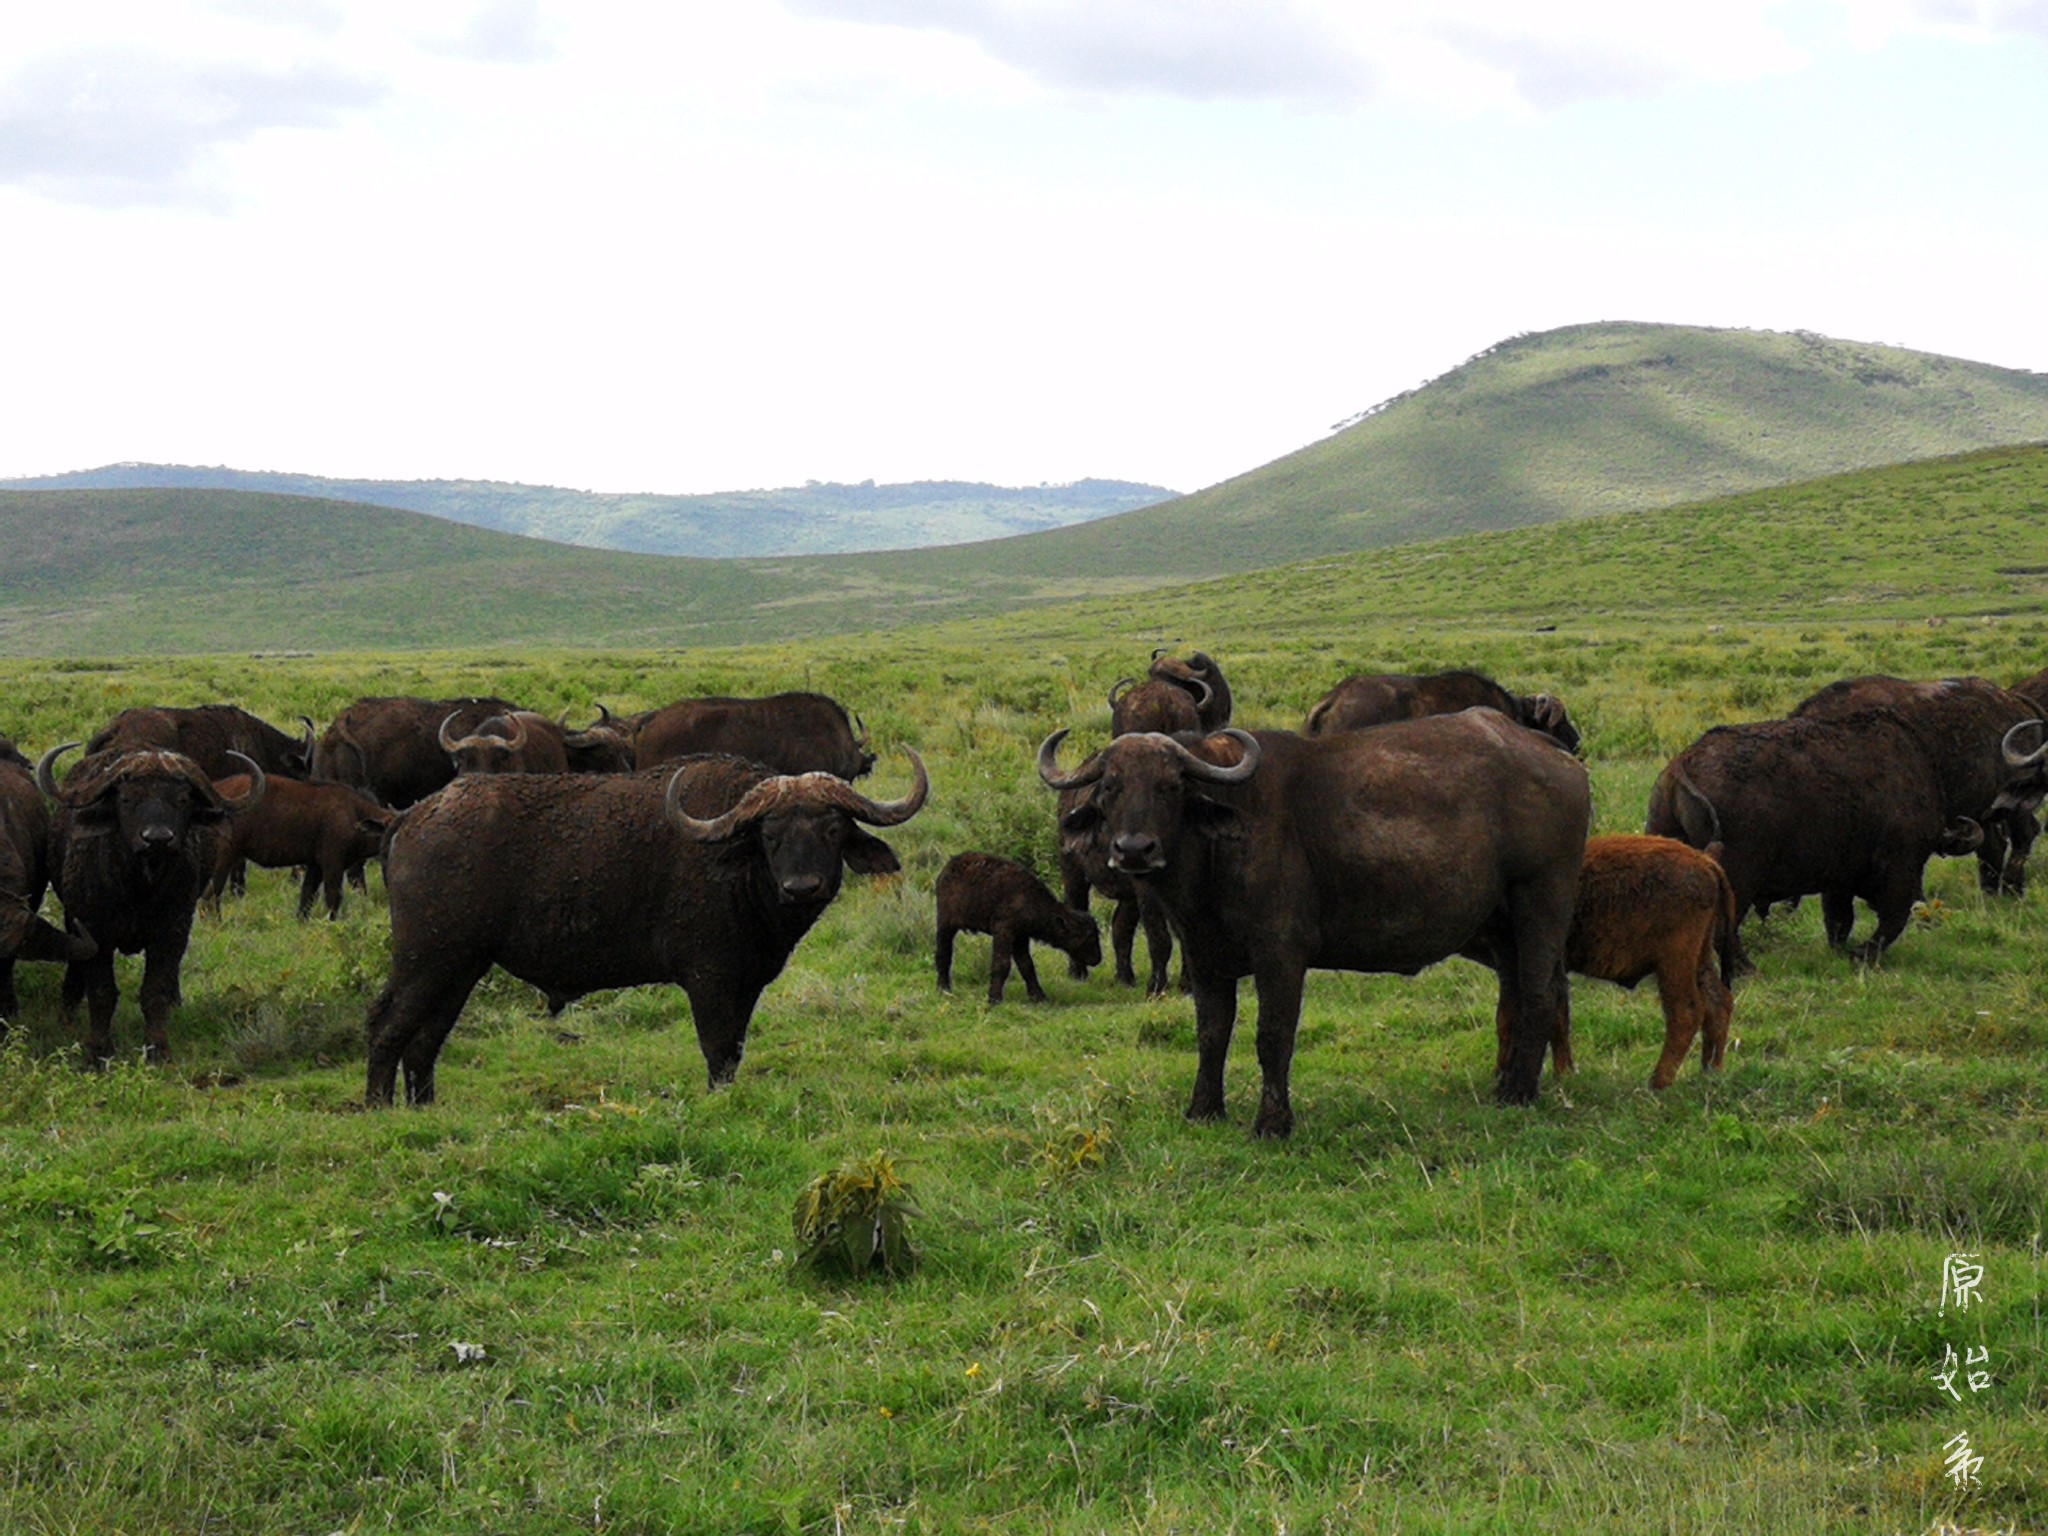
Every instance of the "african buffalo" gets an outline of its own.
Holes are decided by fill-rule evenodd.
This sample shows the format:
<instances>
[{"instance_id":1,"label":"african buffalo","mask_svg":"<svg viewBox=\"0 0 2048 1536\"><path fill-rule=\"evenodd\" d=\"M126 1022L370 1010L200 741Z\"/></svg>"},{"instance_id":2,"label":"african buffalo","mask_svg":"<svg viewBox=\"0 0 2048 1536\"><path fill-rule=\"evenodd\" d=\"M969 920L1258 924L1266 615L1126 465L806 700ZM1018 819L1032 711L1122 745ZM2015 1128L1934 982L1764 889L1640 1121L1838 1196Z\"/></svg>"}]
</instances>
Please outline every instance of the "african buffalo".
<instances>
[{"instance_id":1,"label":"african buffalo","mask_svg":"<svg viewBox=\"0 0 2048 1536\"><path fill-rule=\"evenodd\" d=\"M1975 677L1916 682L1885 676L1864 676L1835 682L1814 693L1791 712L1793 718L1835 718L1873 707L1891 708L1915 731L1942 784L1942 812L1951 823L1966 817L1982 825L1984 836L1977 853L1980 888L1988 894L2020 894L2024 888L2026 859L2040 827L2033 813L2041 794L2005 761L2001 746L2015 725L2040 719L2045 711L2030 698Z\"/></svg>"},{"instance_id":2,"label":"african buffalo","mask_svg":"<svg viewBox=\"0 0 2048 1536\"><path fill-rule=\"evenodd\" d=\"M356 700L332 721L316 745L313 762L315 777L357 788L394 809L403 809L446 785L454 778L454 768L438 740L444 726L460 737L491 716L507 716L519 707L496 697L429 699L409 697L373 697Z\"/></svg>"},{"instance_id":3,"label":"african buffalo","mask_svg":"<svg viewBox=\"0 0 2048 1536\"><path fill-rule=\"evenodd\" d=\"M443 721L437 737L438 743L449 758L458 776L472 774L517 773L567 773L569 766L562 732L555 722L533 712L515 711L481 720L471 731L458 737L452 728L455 714Z\"/></svg>"},{"instance_id":4,"label":"african buffalo","mask_svg":"<svg viewBox=\"0 0 2048 1536\"><path fill-rule=\"evenodd\" d=\"M1184 660L1161 648L1154 651L1149 671L1150 678L1179 685L1196 697L1200 716L1200 728L1204 734L1215 734L1231 723L1233 701L1230 687L1220 668L1205 652L1191 652Z\"/></svg>"},{"instance_id":5,"label":"african buffalo","mask_svg":"<svg viewBox=\"0 0 2048 1536\"><path fill-rule=\"evenodd\" d=\"M70 962L63 985L63 1012L69 1019L82 999L90 998L87 1054L102 1063L113 1053L112 1017L118 997L114 966L116 952L145 954L141 995L146 1055L158 1061L168 1053L167 1018L180 993L180 970L199 896L215 864L218 827L231 816L261 804L268 781L261 765L237 752L252 779L247 798L230 802L220 794L196 762L184 755L150 748L85 757L59 786L51 772L58 757L80 744L73 741L45 752L36 770L37 786L54 802L51 861L54 883L68 920L97 940L97 954Z\"/></svg>"},{"instance_id":6,"label":"african buffalo","mask_svg":"<svg viewBox=\"0 0 2048 1536\"><path fill-rule=\"evenodd\" d=\"M1202 732L1201 704L1212 697L1206 686L1197 681L1192 689L1156 679L1140 683L1135 679L1125 677L1113 685L1108 695L1112 736L1140 733L1174 734Z\"/></svg>"},{"instance_id":7,"label":"african buffalo","mask_svg":"<svg viewBox=\"0 0 2048 1536\"><path fill-rule=\"evenodd\" d=\"M1484 960L1501 978L1495 1096L1504 1105L1533 1102L1552 1035L1569 1032L1566 945L1590 811L1588 777L1579 762L1494 711L1476 710L1321 738L1232 729L1192 749L1170 736L1118 737L1070 776L1057 772L1061 730L1039 748L1040 777L1054 790L1088 789L1063 828L1077 833L1098 824L1111 861L1160 901L1180 938L1195 997L1199 1066L1187 1117L1212 1120L1224 1114L1223 1070L1237 1011L1237 979L1256 980L1262 1093L1254 1134L1283 1137L1293 1129L1289 1076L1305 974L1310 967L1412 974L1453 954Z\"/></svg>"},{"instance_id":8,"label":"african buffalo","mask_svg":"<svg viewBox=\"0 0 2048 1536\"><path fill-rule=\"evenodd\" d=\"M890 848L859 825L895 826L923 806L930 783L921 760L909 749L916 783L903 800L876 803L831 774L781 775L732 756L696 757L677 767L625 775L467 775L411 811L387 844L386 879L392 926L391 976L368 1014L367 1104L390 1104L401 1065L410 1104L433 1100L435 1059L475 985L494 964L542 989L554 1009L592 991L673 981L686 992L712 1086L735 1076L757 998L838 891L843 869L886 874L900 867Z\"/></svg>"},{"instance_id":9,"label":"african buffalo","mask_svg":"<svg viewBox=\"0 0 2048 1536\"><path fill-rule=\"evenodd\" d=\"M1107 848L1090 825L1069 832L1066 819L1085 799L1085 790L1062 791L1055 805L1059 836L1058 859L1064 905L1075 912L1088 913L1091 890L1102 894L1114 903L1110 928L1115 980L1124 986L1136 985L1133 955L1136 932L1142 922L1146 938L1149 971L1146 996L1163 996L1168 989L1173 940L1171 928L1164 910L1130 876L1111 865ZM1070 975L1085 975L1085 969L1070 964Z\"/></svg>"},{"instance_id":10,"label":"african buffalo","mask_svg":"<svg viewBox=\"0 0 2048 1536\"><path fill-rule=\"evenodd\" d=\"M186 708L133 708L122 711L85 743L86 757L145 749L178 753L194 761L209 778L230 776L238 771L235 760L254 761L271 777L305 779L312 774L315 745L314 723L302 716L303 736L297 740L237 706L217 704Z\"/></svg>"},{"instance_id":11,"label":"african buffalo","mask_svg":"<svg viewBox=\"0 0 2048 1536\"><path fill-rule=\"evenodd\" d=\"M635 765L642 769L696 754L730 754L753 760L781 774L823 772L851 782L870 772L876 757L867 747L866 733L837 701L817 693L791 692L755 699L717 697L683 700L643 715L634 734Z\"/></svg>"},{"instance_id":12,"label":"african buffalo","mask_svg":"<svg viewBox=\"0 0 2048 1536\"><path fill-rule=\"evenodd\" d=\"M69 961L90 959L97 945L83 934L62 932L38 914L49 880L50 821L44 800L29 769L12 756L0 755L0 1031L19 1009L13 972L16 960Z\"/></svg>"},{"instance_id":13,"label":"african buffalo","mask_svg":"<svg viewBox=\"0 0 2048 1536\"><path fill-rule=\"evenodd\" d=\"M265 868L303 867L298 918L309 918L316 894L323 894L329 919L339 918L345 877L359 872L367 861L378 855L383 838L400 814L375 803L360 792L343 785L272 780L261 803L232 818L219 833L215 867L202 899L217 906L232 867L245 860ZM251 786L246 775L216 779L214 789L231 804L244 800Z\"/></svg>"},{"instance_id":14,"label":"african buffalo","mask_svg":"<svg viewBox=\"0 0 2048 1536\"><path fill-rule=\"evenodd\" d=\"M1942 778L1925 751L1922 735L1893 709L1871 708L1836 717L1805 717L1712 728L1671 761L1653 787L1644 831L1704 849L1716 843L1736 901L1737 920L1768 904L1820 893L1827 941L1845 948L1854 923L1853 899L1862 897L1877 913L1879 927L1854 957L1870 963L1901 935L1921 892L1925 862L1936 854L1958 854L1974 850L1983 834L1976 821L1945 817ZM1747 969L1738 941L1737 964Z\"/></svg>"},{"instance_id":15,"label":"african buffalo","mask_svg":"<svg viewBox=\"0 0 2048 1536\"><path fill-rule=\"evenodd\" d=\"M957 855L944 866L935 885L936 917L935 964L939 990L950 992L955 935L963 930L992 936L988 1001L1000 1003L1013 962L1025 985L1029 1001L1047 1001L1028 950L1032 938L1066 953L1077 977L1102 960L1099 929L1092 915L1065 907L1030 870L1015 861L985 853L969 852Z\"/></svg>"},{"instance_id":16,"label":"african buffalo","mask_svg":"<svg viewBox=\"0 0 2048 1536\"><path fill-rule=\"evenodd\" d=\"M1588 839L1567 949L1568 970L1633 989L1645 976L1656 975L1666 1030L1664 1046L1649 1082L1659 1092L1674 1082L1695 1037L1700 1037L1703 1070L1721 1068L1733 1010L1734 942L1738 919L1733 892L1720 865L1708 854L1668 838L1616 834ZM1553 1069L1561 1074L1572 1070L1569 1039L1553 1040Z\"/></svg>"},{"instance_id":17,"label":"african buffalo","mask_svg":"<svg viewBox=\"0 0 2048 1536\"><path fill-rule=\"evenodd\" d=\"M1476 706L1494 709L1521 725L1548 734L1569 752L1578 753L1582 738L1559 700L1548 694L1514 696L1482 674L1465 669L1428 674L1353 675L1337 685L1310 709L1303 727L1304 735L1319 736L1362 729L1391 721L1454 713Z\"/></svg>"}]
</instances>

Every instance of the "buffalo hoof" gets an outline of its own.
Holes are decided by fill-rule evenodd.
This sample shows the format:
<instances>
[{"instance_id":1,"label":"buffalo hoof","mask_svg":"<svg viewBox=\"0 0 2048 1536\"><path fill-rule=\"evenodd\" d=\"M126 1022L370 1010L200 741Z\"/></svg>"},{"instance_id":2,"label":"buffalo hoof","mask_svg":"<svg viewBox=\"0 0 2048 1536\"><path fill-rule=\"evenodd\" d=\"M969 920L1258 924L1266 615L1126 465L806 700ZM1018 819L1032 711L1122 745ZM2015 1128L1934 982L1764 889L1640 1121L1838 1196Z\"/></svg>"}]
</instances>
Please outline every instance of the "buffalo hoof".
<instances>
[{"instance_id":1,"label":"buffalo hoof","mask_svg":"<svg viewBox=\"0 0 2048 1536\"><path fill-rule=\"evenodd\" d=\"M1294 1122L1291 1111L1262 1111L1254 1122L1251 1133L1255 1139L1285 1139L1291 1137Z\"/></svg>"},{"instance_id":2,"label":"buffalo hoof","mask_svg":"<svg viewBox=\"0 0 2048 1536\"><path fill-rule=\"evenodd\" d=\"M1220 1098L1211 1101L1198 1096L1189 1105L1185 1113L1185 1118L1192 1123L1215 1123L1225 1119L1225 1107Z\"/></svg>"},{"instance_id":3,"label":"buffalo hoof","mask_svg":"<svg viewBox=\"0 0 2048 1536\"><path fill-rule=\"evenodd\" d=\"M1857 947L1849 952L1849 958L1857 965L1863 967L1877 967L1880 963L1886 947L1874 939Z\"/></svg>"},{"instance_id":4,"label":"buffalo hoof","mask_svg":"<svg viewBox=\"0 0 2048 1536\"><path fill-rule=\"evenodd\" d=\"M1118 985L1129 987L1133 987L1137 984L1134 971L1118 969L1115 974L1115 980Z\"/></svg>"},{"instance_id":5,"label":"buffalo hoof","mask_svg":"<svg viewBox=\"0 0 2048 1536\"><path fill-rule=\"evenodd\" d=\"M1077 961L1069 962L1068 971L1069 978L1078 981L1087 979L1088 967Z\"/></svg>"}]
</instances>

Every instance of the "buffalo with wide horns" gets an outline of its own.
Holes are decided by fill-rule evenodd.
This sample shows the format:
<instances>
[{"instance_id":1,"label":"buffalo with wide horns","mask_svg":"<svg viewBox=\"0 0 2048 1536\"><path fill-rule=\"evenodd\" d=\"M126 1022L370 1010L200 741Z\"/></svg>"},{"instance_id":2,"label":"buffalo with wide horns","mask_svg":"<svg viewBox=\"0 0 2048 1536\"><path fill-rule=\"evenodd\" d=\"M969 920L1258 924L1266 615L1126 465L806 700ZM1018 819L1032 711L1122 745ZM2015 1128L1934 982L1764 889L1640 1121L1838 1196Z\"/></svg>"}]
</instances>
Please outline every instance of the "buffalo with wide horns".
<instances>
[{"instance_id":1,"label":"buffalo with wide horns","mask_svg":"<svg viewBox=\"0 0 2048 1536\"><path fill-rule=\"evenodd\" d=\"M1454 954L1482 960L1500 977L1495 1096L1507 1105L1533 1101L1552 1036L1568 1036L1567 939L1591 807L1587 775L1576 760L1492 710L1477 710L1318 739L1233 729L1191 747L1167 735L1116 738L1071 775L1058 771L1059 731L1039 749L1039 776L1055 791L1088 791L1064 819L1063 832L1098 836L1112 861L1161 903L1178 933L1195 996L1198 1067L1188 1118L1213 1120L1224 1115L1224 1066L1237 1012L1237 980L1249 974L1257 987L1261 1098L1254 1134L1284 1137L1293 1127L1289 1077L1305 976L1311 968L1411 974Z\"/></svg>"},{"instance_id":2,"label":"buffalo with wide horns","mask_svg":"<svg viewBox=\"0 0 2048 1536\"><path fill-rule=\"evenodd\" d=\"M906 748L916 774L912 790L898 801L876 801L829 773L782 775L729 755L692 758L675 767L623 775L467 775L410 813L387 845L386 880L392 927L391 972L368 1017L367 1103L390 1104L401 1068L409 1103L432 1101L436 1059L476 983L495 965L543 990L554 1010L594 990L670 982L685 990L711 1085L735 1076L756 1000L839 890L843 870L887 874L900 868L891 849L864 828L899 826L923 806L930 784L921 760Z\"/></svg>"},{"instance_id":3,"label":"buffalo with wide horns","mask_svg":"<svg viewBox=\"0 0 2048 1536\"><path fill-rule=\"evenodd\" d=\"M59 786L52 773L57 759L80 744L72 742L50 749L37 764L37 785L54 804L51 872L68 921L97 940L97 953L70 961L63 985L63 1013L70 1019L81 1000L89 1001L88 1056L103 1063L113 1052L112 1018L118 998L114 964L116 952L145 955L140 995L146 1054L153 1060L168 1054L167 1016L180 997L180 971L198 900L216 864L217 830L229 817L259 805L268 785L262 765L234 751L250 778L250 789L239 801L223 797L197 763L182 754L150 749L101 754L83 759Z\"/></svg>"}]
</instances>

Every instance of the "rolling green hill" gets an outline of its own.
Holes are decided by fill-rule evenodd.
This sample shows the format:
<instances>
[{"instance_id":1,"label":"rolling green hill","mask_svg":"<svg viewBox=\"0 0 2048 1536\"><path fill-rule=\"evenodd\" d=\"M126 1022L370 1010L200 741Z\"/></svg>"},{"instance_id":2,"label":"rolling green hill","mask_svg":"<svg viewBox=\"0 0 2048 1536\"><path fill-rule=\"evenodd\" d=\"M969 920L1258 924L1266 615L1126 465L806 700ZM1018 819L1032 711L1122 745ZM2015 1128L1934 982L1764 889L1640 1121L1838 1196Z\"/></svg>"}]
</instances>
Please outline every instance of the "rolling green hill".
<instances>
[{"instance_id":1,"label":"rolling green hill","mask_svg":"<svg viewBox=\"0 0 2048 1536\"><path fill-rule=\"evenodd\" d=\"M981 567L1016 578L1075 581L1099 572L1206 575L1415 540L1696 501L1840 472L2048 438L2048 376L1811 335L1611 323L1568 328L1511 339L1295 453L1193 495L1103 522L984 547Z\"/></svg>"},{"instance_id":2,"label":"rolling green hill","mask_svg":"<svg viewBox=\"0 0 2048 1536\"><path fill-rule=\"evenodd\" d=\"M1163 487L1100 479L1019 488L951 481L855 485L814 482L801 487L698 495L608 494L494 481L452 480L390 481L175 465L128 463L49 476L0 481L0 489L125 490L139 489L234 490L357 503L422 513L464 524L585 547L709 558L885 550L944 545L1033 533L1155 504L1174 495Z\"/></svg>"},{"instance_id":3,"label":"rolling green hill","mask_svg":"<svg viewBox=\"0 0 2048 1536\"><path fill-rule=\"evenodd\" d=\"M2048 447L2016 447L1845 475L1696 505L1367 551L1185 587L1142 580L1036 584L975 571L964 550L797 561L702 562L565 548L397 512L296 499L212 492L0 492L0 651L24 656L275 650L389 650L467 646L687 646L812 637L926 621L981 619L1027 604L1051 604L1044 613L1005 620L1006 634L1282 632L1337 607L1399 620L1571 628L1584 618L1746 612L1758 617L1821 619L1849 604L1861 616L1917 618L2048 612Z\"/></svg>"}]
</instances>

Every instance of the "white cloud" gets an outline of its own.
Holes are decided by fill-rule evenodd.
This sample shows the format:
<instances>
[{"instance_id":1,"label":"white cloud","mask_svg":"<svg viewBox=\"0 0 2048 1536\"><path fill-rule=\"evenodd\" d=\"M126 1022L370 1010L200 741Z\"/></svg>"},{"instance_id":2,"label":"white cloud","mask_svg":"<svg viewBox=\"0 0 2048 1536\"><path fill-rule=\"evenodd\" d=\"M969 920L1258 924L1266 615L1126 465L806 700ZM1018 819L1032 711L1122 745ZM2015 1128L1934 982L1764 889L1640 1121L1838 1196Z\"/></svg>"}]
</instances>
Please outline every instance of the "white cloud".
<instances>
[{"instance_id":1,"label":"white cloud","mask_svg":"<svg viewBox=\"0 0 2048 1536\"><path fill-rule=\"evenodd\" d=\"M109 206L215 203L220 194L209 176L211 152L273 128L321 128L381 98L387 87L375 78L312 61L277 67L182 57L112 44L45 53L23 64L0 87L0 183L13 183L57 200Z\"/></svg>"}]
</instances>

